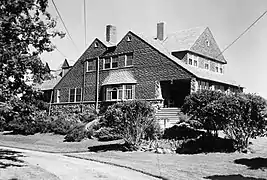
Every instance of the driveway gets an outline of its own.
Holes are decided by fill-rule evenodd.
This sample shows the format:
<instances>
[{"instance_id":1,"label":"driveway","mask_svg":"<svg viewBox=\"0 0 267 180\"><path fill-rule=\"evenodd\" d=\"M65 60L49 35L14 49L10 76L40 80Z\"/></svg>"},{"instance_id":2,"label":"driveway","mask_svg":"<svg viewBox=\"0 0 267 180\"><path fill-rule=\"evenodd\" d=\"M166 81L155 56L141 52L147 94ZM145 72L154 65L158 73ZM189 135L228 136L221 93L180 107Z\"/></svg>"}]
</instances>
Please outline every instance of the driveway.
<instances>
[{"instance_id":1,"label":"driveway","mask_svg":"<svg viewBox=\"0 0 267 180\"><path fill-rule=\"evenodd\" d=\"M65 180L79 180L84 179L84 180L88 179L93 180L105 179L112 180L129 180L133 179L144 180L148 180L152 179L156 180L156 178L151 177L138 172L123 168L87 160L73 158L71 157L67 157L61 154L57 154L40 152L15 148L1 147L0 148L8 151L19 152L22 154L18 159L25 162L31 166L34 166L42 169L54 175L60 179Z\"/></svg>"}]
</instances>

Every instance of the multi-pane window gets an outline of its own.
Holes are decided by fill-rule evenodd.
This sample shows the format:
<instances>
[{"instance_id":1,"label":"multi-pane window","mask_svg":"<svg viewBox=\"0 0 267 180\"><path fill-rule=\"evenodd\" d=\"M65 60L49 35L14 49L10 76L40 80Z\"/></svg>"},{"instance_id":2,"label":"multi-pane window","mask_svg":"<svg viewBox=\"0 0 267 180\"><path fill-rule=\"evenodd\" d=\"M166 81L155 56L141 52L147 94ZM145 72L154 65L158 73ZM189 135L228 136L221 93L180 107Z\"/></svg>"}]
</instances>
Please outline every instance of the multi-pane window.
<instances>
[{"instance_id":1,"label":"multi-pane window","mask_svg":"<svg viewBox=\"0 0 267 180\"><path fill-rule=\"evenodd\" d=\"M192 54L188 54L188 64L190 65L194 65L192 66L198 67L198 56Z\"/></svg>"},{"instance_id":2,"label":"multi-pane window","mask_svg":"<svg viewBox=\"0 0 267 180\"><path fill-rule=\"evenodd\" d=\"M107 58L105 58L104 61L104 69L110 69L111 67L111 58L109 57Z\"/></svg>"},{"instance_id":3,"label":"multi-pane window","mask_svg":"<svg viewBox=\"0 0 267 180\"><path fill-rule=\"evenodd\" d=\"M70 89L69 94L69 102L80 102L82 99L82 89L80 88L73 88L75 89Z\"/></svg>"},{"instance_id":4,"label":"multi-pane window","mask_svg":"<svg viewBox=\"0 0 267 180\"><path fill-rule=\"evenodd\" d=\"M87 67L86 71L88 72L89 71L93 71L94 69L94 61L92 60L88 61L87 62Z\"/></svg>"},{"instance_id":5,"label":"multi-pane window","mask_svg":"<svg viewBox=\"0 0 267 180\"><path fill-rule=\"evenodd\" d=\"M224 68L220 67L220 73L223 73L223 69Z\"/></svg>"},{"instance_id":6,"label":"multi-pane window","mask_svg":"<svg viewBox=\"0 0 267 180\"><path fill-rule=\"evenodd\" d=\"M132 66L133 64L133 54L126 54L125 57L125 66Z\"/></svg>"},{"instance_id":7,"label":"multi-pane window","mask_svg":"<svg viewBox=\"0 0 267 180\"><path fill-rule=\"evenodd\" d=\"M133 99L133 86L131 85L125 85L125 95L124 99Z\"/></svg>"},{"instance_id":8,"label":"multi-pane window","mask_svg":"<svg viewBox=\"0 0 267 180\"><path fill-rule=\"evenodd\" d=\"M114 57L112 57L112 68L117 68L118 66L118 57L116 56Z\"/></svg>"},{"instance_id":9,"label":"multi-pane window","mask_svg":"<svg viewBox=\"0 0 267 180\"><path fill-rule=\"evenodd\" d=\"M219 72L219 67L217 65L215 68L216 73L217 72Z\"/></svg>"},{"instance_id":10,"label":"multi-pane window","mask_svg":"<svg viewBox=\"0 0 267 180\"><path fill-rule=\"evenodd\" d=\"M199 81L199 90L203 90L206 89L206 90L210 89L209 82L205 81Z\"/></svg>"},{"instance_id":11,"label":"multi-pane window","mask_svg":"<svg viewBox=\"0 0 267 180\"><path fill-rule=\"evenodd\" d=\"M124 99L128 100L133 99L134 95L133 89L133 85L118 85L120 86L107 87L106 90L106 100L108 101L115 100L117 100L115 101Z\"/></svg>"}]
</instances>

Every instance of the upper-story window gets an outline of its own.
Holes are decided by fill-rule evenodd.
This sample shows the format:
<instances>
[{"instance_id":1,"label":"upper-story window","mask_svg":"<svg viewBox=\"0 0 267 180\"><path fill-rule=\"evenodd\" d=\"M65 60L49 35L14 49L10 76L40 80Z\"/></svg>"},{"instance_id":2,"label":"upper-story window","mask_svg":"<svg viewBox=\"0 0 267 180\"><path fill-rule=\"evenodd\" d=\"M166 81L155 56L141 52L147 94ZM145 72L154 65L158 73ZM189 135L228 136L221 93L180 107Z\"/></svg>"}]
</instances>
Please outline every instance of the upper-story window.
<instances>
[{"instance_id":1,"label":"upper-story window","mask_svg":"<svg viewBox=\"0 0 267 180\"><path fill-rule=\"evenodd\" d=\"M129 42L133 39L132 38L129 34L129 36L127 36L127 42Z\"/></svg>"},{"instance_id":2,"label":"upper-story window","mask_svg":"<svg viewBox=\"0 0 267 180\"><path fill-rule=\"evenodd\" d=\"M98 42L95 42L94 47L97 48L98 48L99 45Z\"/></svg>"},{"instance_id":3,"label":"upper-story window","mask_svg":"<svg viewBox=\"0 0 267 180\"><path fill-rule=\"evenodd\" d=\"M133 64L133 54L132 53L130 54L126 54L125 57L125 66L132 66Z\"/></svg>"},{"instance_id":4,"label":"upper-story window","mask_svg":"<svg viewBox=\"0 0 267 180\"><path fill-rule=\"evenodd\" d=\"M106 57L108 58L104 58L104 69L110 69L111 67L111 57Z\"/></svg>"},{"instance_id":5,"label":"upper-story window","mask_svg":"<svg viewBox=\"0 0 267 180\"><path fill-rule=\"evenodd\" d=\"M204 42L207 44L205 45L209 47L210 45L210 41L208 39Z\"/></svg>"},{"instance_id":6,"label":"upper-story window","mask_svg":"<svg viewBox=\"0 0 267 180\"><path fill-rule=\"evenodd\" d=\"M104 58L104 68L102 69L105 69L118 68L119 64L118 60L118 56L113 56L115 57L108 57Z\"/></svg>"},{"instance_id":7,"label":"upper-story window","mask_svg":"<svg viewBox=\"0 0 267 180\"><path fill-rule=\"evenodd\" d=\"M82 99L82 89L80 88L72 88L74 89L70 89L69 92L69 102L80 102Z\"/></svg>"},{"instance_id":8,"label":"upper-story window","mask_svg":"<svg viewBox=\"0 0 267 180\"><path fill-rule=\"evenodd\" d=\"M224 68L220 67L220 73L223 73L223 69Z\"/></svg>"},{"instance_id":9,"label":"upper-story window","mask_svg":"<svg viewBox=\"0 0 267 180\"><path fill-rule=\"evenodd\" d=\"M220 73L222 74L223 72L223 65L219 63L217 65L216 63L215 72Z\"/></svg>"},{"instance_id":10,"label":"upper-story window","mask_svg":"<svg viewBox=\"0 0 267 180\"><path fill-rule=\"evenodd\" d=\"M209 70L210 66L209 67L209 63L205 62L204 67L205 69Z\"/></svg>"},{"instance_id":11,"label":"upper-story window","mask_svg":"<svg viewBox=\"0 0 267 180\"><path fill-rule=\"evenodd\" d=\"M87 64L86 68L87 66L86 70L87 72L95 70L94 69L94 61L93 60L89 60L88 62L87 60Z\"/></svg>"},{"instance_id":12,"label":"upper-story window","mask_svg":"<svg viewBox=\"0 0 267 180\"><path fill-rule=\"evenodd\" d=\"M190 65L194 65L192 66L198 67L198 56L192 54L188 54L188 64Z\"/></svg>"},{"instance_id":13,"label":"upper-story window","mask_svg":"<svg viewBox=\"0 0 267 180\"><path fill-rule=\"evenodd\" d=\"M215 72L219 72L219 67L217 65L215 68Z\"/></svg>"},{"instance_id":14,"label":"upper-story window","mask_svg":"<svg viewBox=\"0 0 267 180\"><path fill-rule=\"evenodd\" d=\"M112 67L110 68L117 68L118 66L118 56L115 56L111 58L112 62Z\"/></svg>"}]
</instances>

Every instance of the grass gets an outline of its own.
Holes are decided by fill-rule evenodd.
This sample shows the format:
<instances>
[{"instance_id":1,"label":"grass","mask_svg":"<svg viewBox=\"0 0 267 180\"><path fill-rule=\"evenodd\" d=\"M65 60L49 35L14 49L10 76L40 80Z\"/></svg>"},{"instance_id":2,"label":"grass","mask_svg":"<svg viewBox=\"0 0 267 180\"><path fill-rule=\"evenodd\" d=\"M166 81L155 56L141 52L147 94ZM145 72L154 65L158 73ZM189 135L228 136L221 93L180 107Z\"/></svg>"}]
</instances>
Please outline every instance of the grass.
<instances>
[{"instance_id":1,"label":"grass","mask_svg":"<svg viewBox=\"0 0 267 180\"><path fill-rule=\"evenodd\" d=\"M56 135L51 133L37 134L25 136L23 135L15 135L4 132L0 132L0 145L4 146L21 148L24 149L36 150L40 151L58 153L67 153L80 152L84 152L88 151L88 147L101 145L110 144L115 144L120 142L121 141L104 142L100 142L96 140L92 139L82 140L84 141L78 142L64 142L64 136L62 135Z\"/></svg>"},{"instance_id":2,"label":"grass","mask_svg":"<svg viewBox=\"0 0 267 180\"><path fill-rule=\"evenodd\" d=\"M250 179L263 180L267 180L267 138L259 138L252 140L253 144L249 147L255 152L246 154L242 153L214 153L190 155L168 154L157 154L146 152L132 152L110 151L94 153L90 152L86 152L88 148L97 145L101 145L113 143L117 143L120 141L110 142L99 142L95 140L87 140L77 143L63 142L64 136L49 134L38 134L29 136L15 135L3 135L3 132L0 136L0 144L3 145L28 149L62 153L69 152L67 156L92 160L125 167L157 176L163 177L163 179L179 179L183 180L194 179L200 179L223 180L230 179L246 180ZM74 153L76 152L84 152L82 153Z\"/></svg>"}]
</instances>

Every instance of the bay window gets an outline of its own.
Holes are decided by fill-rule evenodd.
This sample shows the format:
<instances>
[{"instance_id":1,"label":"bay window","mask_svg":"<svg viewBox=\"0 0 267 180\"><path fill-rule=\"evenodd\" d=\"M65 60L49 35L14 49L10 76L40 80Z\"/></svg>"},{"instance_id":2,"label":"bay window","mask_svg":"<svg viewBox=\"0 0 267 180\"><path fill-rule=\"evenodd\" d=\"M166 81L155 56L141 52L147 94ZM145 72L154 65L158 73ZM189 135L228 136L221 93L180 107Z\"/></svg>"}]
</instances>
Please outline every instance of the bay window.
<instances>
[{"instance_id":1,"label":"bay window","mask_svg":"<svg viewBox=\"0 0 267 180\"><path fill-rule=\"evenodd\" d=\"M133 91L134 85L116 85L112 86L106 87L106 98L105 96L106 101L111 101L126 100L130 100L134 98L134 89Z\"/></svg>"}]
</instances>

